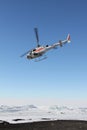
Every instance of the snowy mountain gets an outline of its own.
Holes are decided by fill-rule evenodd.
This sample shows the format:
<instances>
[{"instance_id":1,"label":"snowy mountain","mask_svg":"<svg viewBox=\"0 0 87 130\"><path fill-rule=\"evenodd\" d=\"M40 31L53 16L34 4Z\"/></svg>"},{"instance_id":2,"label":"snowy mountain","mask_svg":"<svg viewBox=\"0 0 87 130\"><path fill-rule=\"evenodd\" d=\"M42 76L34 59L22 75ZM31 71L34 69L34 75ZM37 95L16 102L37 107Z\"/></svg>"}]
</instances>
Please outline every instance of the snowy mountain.
<instances>
[{"instance_id":1,"label":"snowy mountain","mask_svg":"<svg viewBox=\"0 0 87 130\"><path fill-rule=\"evenodd\" d=\"M0 108L0 123L2 123L4 121L11 123L29 122L39 121L52 120L60 120L58 119L66 120L64 119L69 120L67 119L72 120L87 120L87 108L83 108L81 107L79 108L63 106L56 106L58 105L52 106L37 106L33 105L19 106L7 106L1 105Z\"/></svg>"}]
</instances>

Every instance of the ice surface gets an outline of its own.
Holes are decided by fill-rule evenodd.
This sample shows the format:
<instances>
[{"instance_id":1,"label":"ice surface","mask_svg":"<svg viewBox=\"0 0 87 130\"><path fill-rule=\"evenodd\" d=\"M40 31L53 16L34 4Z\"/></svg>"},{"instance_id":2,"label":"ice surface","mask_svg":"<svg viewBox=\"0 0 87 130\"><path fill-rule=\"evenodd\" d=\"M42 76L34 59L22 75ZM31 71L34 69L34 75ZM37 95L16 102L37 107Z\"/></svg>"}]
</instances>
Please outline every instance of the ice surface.
<instances>
[{"instance_id":1,"label":"ice surface","mask_svg":"<svg viewBox=\"0 0 87 130\"><path fill-rule=\"evenodd\" d=\"M33 105L19 106L7 106L1 105L0 108L0 123L2 123L2 121L6 121L10 123L17 123L32 122L38 121L53 120L60 120L58 119L67 120L87 120L87 108L78 107L74 107L60 106L54 105L56 106L37 106Z\"/></svg>"}]
</instances>

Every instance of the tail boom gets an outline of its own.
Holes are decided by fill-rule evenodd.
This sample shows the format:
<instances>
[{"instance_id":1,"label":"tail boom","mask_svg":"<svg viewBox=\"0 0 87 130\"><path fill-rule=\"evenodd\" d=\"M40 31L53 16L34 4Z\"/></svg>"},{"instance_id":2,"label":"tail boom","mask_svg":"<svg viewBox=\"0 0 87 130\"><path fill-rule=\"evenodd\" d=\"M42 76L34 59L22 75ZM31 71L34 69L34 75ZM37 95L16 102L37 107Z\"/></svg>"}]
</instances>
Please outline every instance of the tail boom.
<instances>
[{"instance_id":1,"label":"tail boom","mask_svg":"<svg viewBox=\"0 0 87 130\"><path fill-rule=\"evenodd\" d=\"M71 42L70 35L69 33L67 37L67 42L70 43Z\"/></svg>"}]
</instances>

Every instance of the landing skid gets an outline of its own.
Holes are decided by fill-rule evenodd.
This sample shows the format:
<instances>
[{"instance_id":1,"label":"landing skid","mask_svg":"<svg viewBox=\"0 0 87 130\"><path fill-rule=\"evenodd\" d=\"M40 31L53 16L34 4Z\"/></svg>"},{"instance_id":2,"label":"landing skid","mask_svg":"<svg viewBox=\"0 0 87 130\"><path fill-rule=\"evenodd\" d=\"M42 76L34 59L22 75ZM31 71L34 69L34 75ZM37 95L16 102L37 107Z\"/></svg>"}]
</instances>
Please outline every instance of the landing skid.
<instances>
[{"instance_id":1,"label":"landing skid","mask_svg":"<svg viewBox=\"0 0 87 130\"><path fill-rule=\"evenodd\" d=\"M48 57L46 56L42 58L39 58L35 59L35 62L38 62L46 59Z\"/></svg>"}]
</instances>

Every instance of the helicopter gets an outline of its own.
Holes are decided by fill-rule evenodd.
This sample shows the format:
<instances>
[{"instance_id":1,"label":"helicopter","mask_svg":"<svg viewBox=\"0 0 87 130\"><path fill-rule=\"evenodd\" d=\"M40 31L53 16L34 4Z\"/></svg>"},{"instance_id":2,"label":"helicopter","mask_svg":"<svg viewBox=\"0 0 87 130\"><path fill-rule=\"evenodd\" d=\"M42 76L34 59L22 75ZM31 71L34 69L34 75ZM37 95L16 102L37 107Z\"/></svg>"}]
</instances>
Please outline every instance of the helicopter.
<instances>
[{"instance_id":1,"label":"helicopter","mask_svg":"<svg viewBox=\"0 0 87 130\"><path fill-rule=\"evenodd\" d=\"M68 34L66 39L62 41L63 40L58 40L60 41L51 45L47 45L43 46L39 44L39 37L38 32L38 28L34 28L34 31L36 36L36 40L37 46L33 49L29 50L25 53L20 56L22 57L26 55L26 58L30 60L31 59L37 59L34 61L39 61L43 60L47 58L48 57L44 55L46 52L52 49L56 49L58 45L59 46L62 47L64 44L69 43L70 43L70 34ZM42 57L44 58L41 58Z\"/></svg>"}]
</instances>

